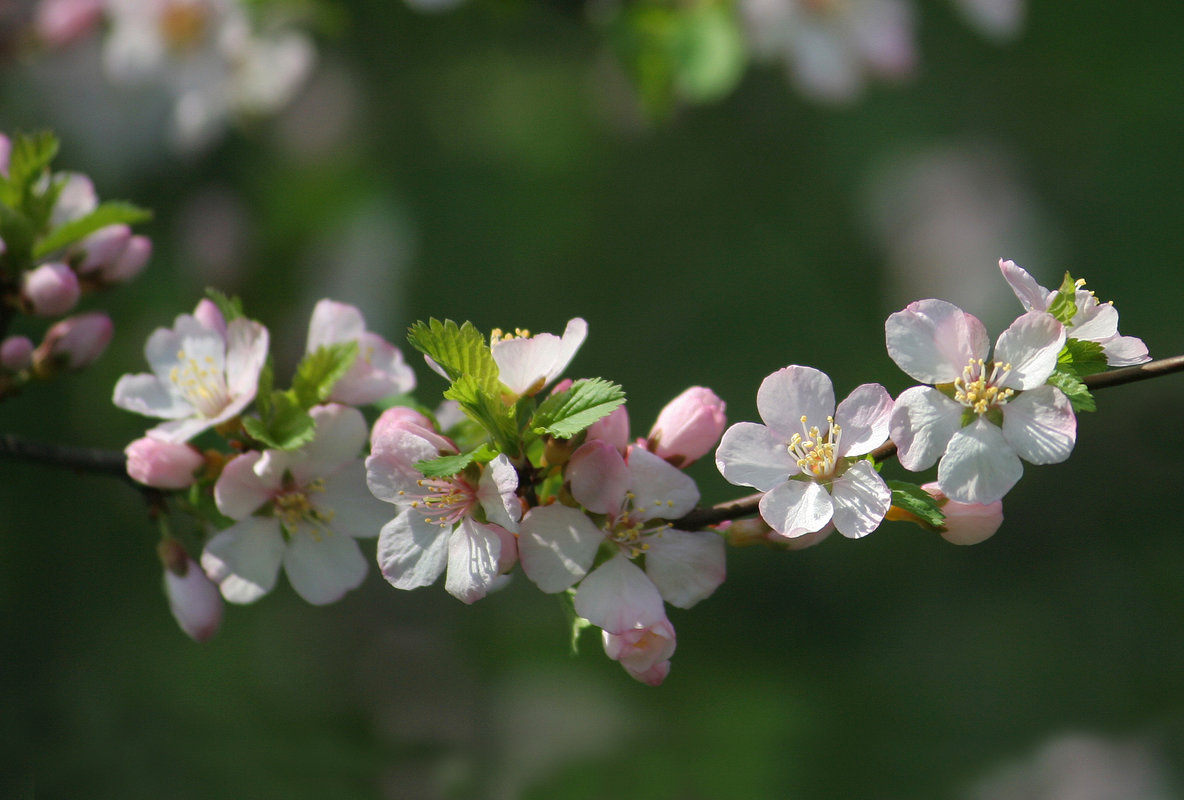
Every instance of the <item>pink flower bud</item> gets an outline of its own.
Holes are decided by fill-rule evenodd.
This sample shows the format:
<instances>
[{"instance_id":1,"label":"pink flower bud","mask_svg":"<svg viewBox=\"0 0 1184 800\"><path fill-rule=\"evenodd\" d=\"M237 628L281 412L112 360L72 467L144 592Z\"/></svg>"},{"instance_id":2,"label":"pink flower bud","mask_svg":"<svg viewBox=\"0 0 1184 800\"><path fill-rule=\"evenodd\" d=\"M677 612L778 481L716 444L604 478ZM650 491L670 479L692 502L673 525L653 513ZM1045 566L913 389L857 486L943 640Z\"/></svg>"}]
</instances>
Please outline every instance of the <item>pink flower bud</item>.
<instances>
[{"instance_id":1,"label":"pink flower bud","mask_svg":"<svg viewBox=\"0 0 1184 800\"><path fill-rule=\"evenodd\" d=\"M85 254L78 266L79 274L86 275L95 272L106 272L115 262L123 252L131 237L131 230L127 225L117 224L103 227L84 238L75 248Z\"/></svg>"},{"instance_id":2,"label":"pink flower bud","mask_svg":"<svg viewBox=\"0 0 1184 800\"><path fill-rule=\"evenodd\" d=\"M203 642L211 638L219 629L223 615L223 601L217 585L210 581L197 564L185 554L180 545L174 541L162 543L161 556L167 565L164 574L164 586L171 612L181 629L195 641ZM180 557L174 552L165 553L166 548L171 551L180 551Z\"/></svg>"},{"instance_id":3,"label":"pink flower bud","mask_svg":"<svg viewBox=\"0 0 1184 800\"><path fill-rule=\"evenodd\" d=\"M0 342L0 367L13 372L19 371L28 367L31 361L33 350L33 342L25 336L11 336Z\"/></svg>"},{"instance_id":4,"label":"pink flower bud","mask_svg":"<svg viewBox=\"0 0 1184 800\"><path fill-rule=\"evenodd\" d=\"M632 677L651 686L658 686L670 672L670 658L676 649L676 638L674 628L668 620L664 619L652 626L637 628L618 635L602 631L604 648L608 657L619 662Z\"/></svg>"},{"instance_id":5,"label":"pink flower bud","mask_svg":"<svg viewBox=\"0 0 1184 800\"><path fill-rule=\"evenodd\" d=\"M678 467L684 467L711 451L719 441L726 426L725 404L714 392L704 387L691 387L670 402L661 412L648 437L648 449Z\"/></svg>"},{"instance_id":6,"label":"pink flower bud","mask_svg":"<svg viewBox=\"0 0 1184 800\"><path fill-rule=\"evenodd\" d=\"M610 414L594 422L586 431L586 441L599 440L606 441L623 454L629 443L629 434L630 424L626 407L622 405L613 410Z\"/></svg>"},{"instance_id":7,"label":"pink flower bud","mask_svg":"<svg viewBox=\"0 0 1184 800\"><path fill-rule=\"evenodd\" d=\"M147 436L131 442L125 449L128 475L139 483L159 489L184 489L196 482L194 472L206 463L202 454L188 445L169 443Z\"/></svg>"},{"instance_id":8,"label":"pink flower bud","mask_svg":"<svg viewBox=\"0 0 1184 800\"><path fill-rule=\"evenodd\" d=\"M11 141L7 135L0 133L0 175L6 178L9 177L9 163L11 151Z\"/></svg>"},{"instance_id":9,"label":"pink flower bud","mask_svg":"<svg viewBox=\"0 0 1184 800\"><path fill-rule=\"evenodd\" d=\"M402 434L410 433L427 440L442 453L457 453L459 448L449 439L436 432L430 420L425 416L412 408L403 406L395 406L383 412L373 426L370 439L372 455L401 451L397 442Z\"/></svg>"},{"instance_id":10,"label":"pink flower bud","mask_svg":"<svg viewBox=\"0 0 1184 800\"><path fill-rule=\"evenodd\" d=\"M933 482L922 486L937 502L941 510L946 516L943 524L944 530L939 531L942 537L953 544L970 545L980 543L993 535L1003 522L1002 500L986 504L975 504L963 503L948 499L940 489L937 483Z\"/></svg>"},{"instance_id":11,"label":"pink flower bud","mask_svg":"<svg viewBox=\"0 0 1184 800\"><path fill-rule=\"evenodd\" d=\"M55 316L67 313L75 307L81 292L77 277L70 267L61 262L48 262L24 273L22 281L22 296L34 314L42 316Z\"/></svg>"},{"instance_id":12,"label":"pink flower bud","mask_svg":"<svg viewBox=\"0 0 1184 800\"><path fill-rule=\"evenodd\" d=\"M105 279L112 283L121 283L129 281L135 277L144 269L152 252L152 244L150 239L141 235L135 235L130 238L122 253L104 274Z\"/></svg>"},{"instance_id":13,"label":"pink flower bud","mask_svg":"<svg viewBox=\"0 0 1184 800\"><path fill-rule=\"evenodd\" d=\"M101 312L88 312L62 320L51 327L34 353L34 368L43 376L51 374L58 368L57 361L62 361L66 370L77 370L89 365L104 351L113 334L113 324L108 316Z\"/></svg>"},{"instance_id":14,"label":"pink flower bud","mask_svg":"<svg viewBox=\"0 0 1184 800\"><path fill-rule=\"evenodd\" d=\"M227 325L223 315L216 304L210 300L202 298L195 308L193 316L204 326L219 333L225 338L227 331Z\"/></svg>"}]
</instances>

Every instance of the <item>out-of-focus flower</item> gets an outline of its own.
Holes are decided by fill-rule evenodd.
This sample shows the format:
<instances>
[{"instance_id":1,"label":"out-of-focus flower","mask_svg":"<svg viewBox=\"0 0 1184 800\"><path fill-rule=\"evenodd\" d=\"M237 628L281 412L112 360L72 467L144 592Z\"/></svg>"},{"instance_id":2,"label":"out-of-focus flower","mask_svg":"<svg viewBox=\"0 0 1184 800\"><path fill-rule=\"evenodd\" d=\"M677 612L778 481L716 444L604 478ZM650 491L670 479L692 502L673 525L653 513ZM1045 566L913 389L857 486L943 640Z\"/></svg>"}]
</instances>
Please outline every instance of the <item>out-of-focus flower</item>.
<instances>
[{"instance_id":1,"label":"out-of-focus flower","mask_svg":"<svg viewBox=\"0 0 1184 800\"><path fill-rule=\"evenodd\" d=\"M124 450L127 460L127 470L130 477L142 484L161 489L184 489L196 482L195 471L205 464L205 457L190 445L167 442L149 436L145 436L130 443Z\"/></svg>"},{"instance_id":2,"label":"out-of-focus flower","mask_svg":"<svg viewBox=\"0 0 1184 800\"><path fill-rule=\"evenodd\" d=\"M59 369L74 371L89 365L103 353L113 334L113 324L108 316L101 312L89 312L69 317L60 321L51 327L33 354L34 372L43 377L47 377Z\"/></svg>"},{"instance_id":3,"label":"out-of-focus flower","mask_svg":"<svg viewBox=\"0 0 1184 800\"><path fill-rule=\"evenodd\" d=\"M141 272L151 255L151 241L143 235L133 235L127 225L118 224L102 227L69 249L82 256L77 268L81 276L97 278L103 284L123 283L133 278Z\"/></svg>"},{"instance_id":4,"label":"out-of-focus flower","mask_svg":"<svg viewBox=\"0 0 1184 800\"><path fill-rule=\"evenodd\" d=\"M171 613L181 629L195 641L204 642L211 638L219 629L223 616L224 606L217 585L211 582L199 566L185 552L182 546L174 540L167 540L161 544L160 553L165 566L164 575L164 586Z\"/></svg>"},{"instance_id":5,"label":"out-of-focus flower","mask_svg":"<svg viewBox=\"0 0 1184 800\"><path fill-rule=\"evenodd\" d=\"M77 276L68 265L58 262L49 262L27 271L23 274L21 291L22 297L32 313L42 316L57 316L69 312L77 304L81 291Z\"/></svg>"},{"instance_id":6,"label":"out-of-focus flower","mask_svg":"<svg viewBox=\"0 0 1184 800\"><path fill-rule=\"evenodd\" d=\"M989 360L989 341L981 321L944 300L920 300L891 315L886 322L887 350L894 362L914 379L930 385L908 388L897 400L891 416L890 435L897 446L900 463L912 472L927 469L940 459L937 482L948 497L961 503L988 504L1001 499L1023 474L1021 458L1034 464L1060 463L1071 454L1076 438L1076 421L1070 402L1060 390L1045 383L1056 367L1058 355L1066 339L1063 325L1044 311L1031 311L1017 319L996 341L993 360ZM935 386L952 386L952 397Z\"/></svg>"},{"instance_id":7,"label":"out-of-focus flower","mask_svg":"<svg viewBox=\"0 0 1184 800\"><path fill-rule=\"evenodd\" d=\"M158 438L175 443L185 442L205 430L237 416L255 397L259 375L268 352L268 332L262 325L244 318L235 319L227 325L224 332L206 325L195 316L179 315L172 329L158 328L148 339L144 352L153 372L122 376L115 387L113 401L119 408L167 420L149 432Z\"/></svg>"},{"instance_id":8,"label":"out-of-focus flower","mask_svg":"<svg viewBox=\"0 0 1184 800\"><path fill-rule=\"evenodd\" d=\"M954 0L954 4L968 22L982 34L998 41L1005 41L1015 38L1022 30L1026 14L1026 0Z\"/></svg>"},{"instance_id":9,"label":"out-of-focus flower","mask_svg":"<svg viewBox=\"0 0 1184 800\"><path fill-rule=\"evenodd\" d=\"M608 657L619 662L632 677L653 687L661 684L670 671L670 659L676 648L675 630L668 620L664 619L647 627L638 627L620 634L602 632L603 646Z\"/></svg>"},{"instance_id":10,"label":"out-of-focus flower","mask_svg":"<svg viewBox=\"0 0 1184 800\"><path fill-rule=\"evenodd\" d=\"M724 478L735 485L750 486L766 493L759 502L761 516L778 532L790 538L821 531L831 522L842 535L853 538L864 537L878 527L890 505L891 493L870 462L860 458L887 441L892 401L886 390L878 384L861 384L836 409L832 383L827 375L813 368L794 365L775 372L763 381L757 395L758 412L765 424L737 423L726 431L716 454L716 464Z\"/></svg>"},{"instance_id":11,"label":"out-of-focus flower","mask_svg":"<svg viewBox=\"0 0 1184 800\"><path fill-rule=\"evenodd\" d=\"M718 442L726 426L726 404L712 391L705 387L694 386L687 389L665 406L660 413L647 439L647 448L677 467L685 467L712 450Z\"/></svg>"},{"instance_id":12,"label":"out-of-focus flower","mask_svg":"<svg viewBox=\"0 0 1184 800\"><path fill-rule=\"evenodd\" d=\"M104 4L104 0L41 0L36 9L34 27L39 38L49 47L54 48L66 46L84 37L96 29L101 21Z\"/></svg>"},{"instance_id":13,"label":"out-of-focus flower","mask_svg":"<svg viewBox=\"0 0 1184 800\"><path fill-rule=\"evenodd\" d=\"M367 493L360 453L368 435L365 420L358 410L334 404L314 407L310 412L317 426L314 440L294 451L249 452L232 459L224 468L213 490L219 511L237 522L209 540L200 560L207 575L219 585L223 597L234 603L251 603L273 589L281 563L294 589L307 602L318 605L334 602L363 581L367 570L366 561L354 539L376 535L387 516L384 506Z\"/></svg>"},{"instance_id":14,"label":"out-of-focus flower","mask_svg":"<svg viewBox=\"0 0 1184 800\"><path fill-rule=\"evenodd\" d=\"M499 367L499 380L516 395L534 395L559 376L571 361L587 335L587 323L581 318L574 318L568 322L562 337L547 333L531 335L528 331L518 330L511 334L496 330L491 333L491 347L493 359Z\"/></svg>"},{"instance_id":15,"label":"out-of-focus flower","mask_svg":"<svg viewBox=\"0 0 1184 800\"><path fill-rule=\"evenodd\" d=\"M34 347L32 342L28 337L17 335L6 337L0 344L0 368L13 372L21 371L30 365Z\"/></svg>"},{"instance_id":16,"label":"out-of-focus flower","mask_svg":"<svg viewBox=\"0 0 1184 800\"><path fill-rule=\"evenodd\" d=\"M348 405L366 405L388 396L407 393L415 387L415 375L404 360L400 350L376 334L367 331L362 313L353 306L324 299L317 303L310 322L306 349L310 354L322 346L352 341L358 342L358 356L347 373L333 387L330 399Z\"/></svg>"}]
</instances>

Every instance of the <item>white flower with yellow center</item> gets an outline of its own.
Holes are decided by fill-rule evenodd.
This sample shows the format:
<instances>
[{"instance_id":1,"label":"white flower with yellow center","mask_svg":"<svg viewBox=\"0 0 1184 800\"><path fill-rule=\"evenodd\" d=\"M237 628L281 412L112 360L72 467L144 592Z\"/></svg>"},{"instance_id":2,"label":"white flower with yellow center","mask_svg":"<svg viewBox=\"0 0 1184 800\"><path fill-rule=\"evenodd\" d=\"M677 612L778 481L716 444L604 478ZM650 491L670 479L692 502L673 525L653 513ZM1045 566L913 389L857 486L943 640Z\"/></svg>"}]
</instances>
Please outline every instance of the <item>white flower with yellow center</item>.
<instances>
[{"instance_id":1,"label":"white flower with yellow center","mask_svg":"<svg viewBox=\"0 0 1184 800\"><path fill-rule=\"evenodd\" d=\"M899 461L907 470L924 471L940 459L937 479L943 494L960 503L987 504L1001 499L1023 474L1020 458L1034 464L1058 463L1069 457L1075 442L1076 422L1070 402L1060 390L1047 384L1067 335L1061 323L1043 311L1033 310L1015 320L997 340L992 360L986 330L979 320L944 300L921 300L890 316L885 324L888 355L911 377L928 385L909 388L897 399L890 423L890 436L897 445Z\"/></svg>"},{"instance_id":2,"label":"white flower with yellow center","mask_svg":"<svg viewBox=\"0 0 1184 800\"><path fill-rule=\"evenodd\" d=\"M862 457L886 441L892 402L886 390L878 384L862 384L836 407L832 383L827 375L810 367L793 365L773 373L763 381L757 395L757 407L764 424L745 422L734 424L724 434L716 454L716 464L724 478L735 485L750 486L766 493L759 503L761 516L777 533L795 538L822 530L831 524L847 538L862 538L878 527L890 505L891 493L870 462Z\"/></svg>"},{"instance_id":3,"label":"white flower with yellow center","mask_svg":"<svg viewBox=\"0 0 1184 800\"><path fill-rule=\"evenodd\" d=\"M581 318L573 318L567 324L562 337L549 333L532 334L519 328L512 335L496 329L492 332L490 344L493 358L499 368L499 378L504 385L517 395L535 395L564 371L587 336L587 323Z\"/></svg>"},{"instance_id":4,"label":"white flower with yellow center","mask_svg":"<svg viewBox=\"0 0 1184 800\"><path fill-rule=\"evenodd\" d=\"M113 401L116 406L143 415L168 420L149 431L153 437L170 443L183 443L207 429L237 416L255 397L259 375L268 353L268 332L261 324L240 317L227 325L208 301L202 301L194 315L179 315L172 329L158 328L149 338L144 352L153 372L122 376L115 387Z\"/></svg>"}]
</instances>

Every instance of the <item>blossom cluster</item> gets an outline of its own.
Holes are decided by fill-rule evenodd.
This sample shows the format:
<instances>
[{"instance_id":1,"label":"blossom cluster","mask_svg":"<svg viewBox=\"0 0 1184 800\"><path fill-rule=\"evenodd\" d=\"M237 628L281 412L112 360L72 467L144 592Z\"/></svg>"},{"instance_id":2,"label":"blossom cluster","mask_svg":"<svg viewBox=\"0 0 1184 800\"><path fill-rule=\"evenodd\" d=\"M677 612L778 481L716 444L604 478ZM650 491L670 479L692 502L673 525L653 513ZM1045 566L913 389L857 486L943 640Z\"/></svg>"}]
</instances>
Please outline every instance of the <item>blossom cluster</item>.
<instances>
[{"instance_id":1,"label":"blossom cluster","mask_svg":"<svg viewBox=\"0 0 1184 800\"><path fill-rule=\"evenodd\" d=\"M471 325L432 320L411 326L408 340L448 384L442 404L430 409L408 398L416 379L397 348L370 330L354 307L323 299L312 312L306 349L288 390L276 390L267 328L245 316L238 301L216 295L149 336L145 351L152 372L123 376L115 387L115 405L162 421L126 449L130 477L157 490L181 492L201 527L192 552L168 533L161 547L170 606L182 627L196 639L211 636L222 620L222 601L252 603L276 588L281 568L296 593L314 605L335 602L366 579L368 558L357 540L377 537L375 560L382 575L395 589L412 590L443 580L445 590L467 605L483 599L520 572L543 593L561 597L573 623L573 642L582 628L598 628L605 653L639 681L656 686L668 676L677 636L667 608L689 609L712 595L726 578L725 548L759 539L788 549L815 544L835 531L852 540L868 536L887 519L913 522L961 545L988 539L1002 523L1002 499L1021 476L1023 465L1063 462L1076 442L1076 413L1093 403L1080 377L1105 368L1148 360L1141 341L1117 333L1117 313L1068 276L1057 290L1045 290L1014 262L999 265L1026 310L998 337L993 352L981 321L938 298L918 301L889 316L885 326L888 355L919 384L894 398L881 384L863 383L838 402L829 376L812 366L790 365L764 378L755 396L761 421L727 425L724 401L707 387L691 387L668 403L644 437L634 438L622 388L600 378L562 378L588 333L585 321L573 318L562 335L495 331L487 338ZM760 492L750 511L760 518L711 525L694 522L701 492L684 468L711 453L725 480ZM894 452L906 471L938 468L935 482L886 481L880 470ZM199 450L193 442L219 438L223 445Z\"/></svg>"},{"instance_id":2,"label":"blossom cluster","mask_svg":"<svg viewBox=\"0 0 1184 800\"><path fill-rule=\"evenodd\" d=\"M65 316L76 310L82 295L132 280L144 269L151 254L151 240L132 232L130 225L145 219L148 213L122 202L100 203L92 182L86 175L74 172L50 172L49 165L57 151L57 140L49 134L11 137L0 134L0 295L0 398L14 393L30 380L51 378L61 372L79 370L92 362L106 349L114 326L104 312L92 311ZM26 334L7 334L14 315L59 320L45 331L38 346Z\"/></svg>"}]
</instances>

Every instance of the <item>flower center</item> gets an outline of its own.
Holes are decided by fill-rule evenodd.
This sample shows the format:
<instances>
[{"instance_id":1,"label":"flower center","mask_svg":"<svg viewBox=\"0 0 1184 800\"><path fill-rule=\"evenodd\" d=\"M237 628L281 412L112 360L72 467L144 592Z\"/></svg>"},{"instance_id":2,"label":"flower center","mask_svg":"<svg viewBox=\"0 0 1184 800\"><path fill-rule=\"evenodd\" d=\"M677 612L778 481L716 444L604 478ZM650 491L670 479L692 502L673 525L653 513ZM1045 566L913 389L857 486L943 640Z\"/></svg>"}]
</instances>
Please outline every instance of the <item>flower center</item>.
<instances>
[{"instance_id":1,"label":"flower center","mask_svg":"<svg viewBox=\"0 0 1184 800\"><path fill-rule=\"evenodd\" d=\"M172 368L169 373L169 379L177 388L185 399L205 418L216 417L226 406L230 400L224 373L212 356L206 355L201 362L188 356L184 349L177 352L178 365Z\"/></svg>"},{"instance_id":2,"label":"flower center","mask_svg":"<svg viewBox=\"0 0 1184 800\"><path fill-rule=\"evenodd\" d=\"M636 558L650 549L650 545L644 540L650 536L659 533L672 527L672 523L664 523L647 527L647 522L634 508L635 495L631 492L627 492L624 507L618 515L610 518L606 526L606 536L623 549L630 559ZM655 501L655 506L673 507L672 501Z\"/></svg>"},{"instance_id":3,"label":"flower center","mask_svg":"<svg viewBox=\"0 0 1184 800\"><path fill-rule=\"evenodd\" d=\"M301 487L296 486L288 487L273 498L273 505L276 517L291 531L295 531L302 522L311 524L313 537L318 539L322 532L327 532L327 525L332 521L334 514L331 510L315 508L309 498L310 494L324 492L324 482L320 479L316 479Z\"/></svg>"},{"instance_id":4,"label":"flower center","mask_svg":"<svg viewBox=\"0 0 1184 800\"><path fill-rule=\"evenodd\" d=\"M977 414L981 415L1003 405L1015 394L1014 390L1000 385L1006 378L1012 368L1010 364L1001 364L994 362L984 363L984 360L971 358L960 377L954 381L954 399Z\"/></svg>"},{"instance_id":5,"label":"flower center","mask_svg":"<svg viewBox=\"0 0 1184 800\"><path fill-rule=\"evenodd\" d=\"M444 527L453 526L469 515L477 500L476 491L468 482L460 478L447 479L426 478L416 481L422 492L412 496L410 506L423 514L427 522ZM407 495L402 490L399 495Z\"/></svg>"},{"instance_id":6,"label":"flower center","mask_svg":"<svg viewBox=\"0 0 1184 800\"><path fill-rule=\"evenodd\" d=\"M842 427L835 423L832 416L827 416L827 431L824 437L817 426L808 427L807 417L803 415L800 419L802 426L802 434L795 433L786 447L788 452L797 459L797 466L804 472L815 478L825 479L834 476L837 464L837 451L841 438Z\"/></svg>"}]
</instances>

